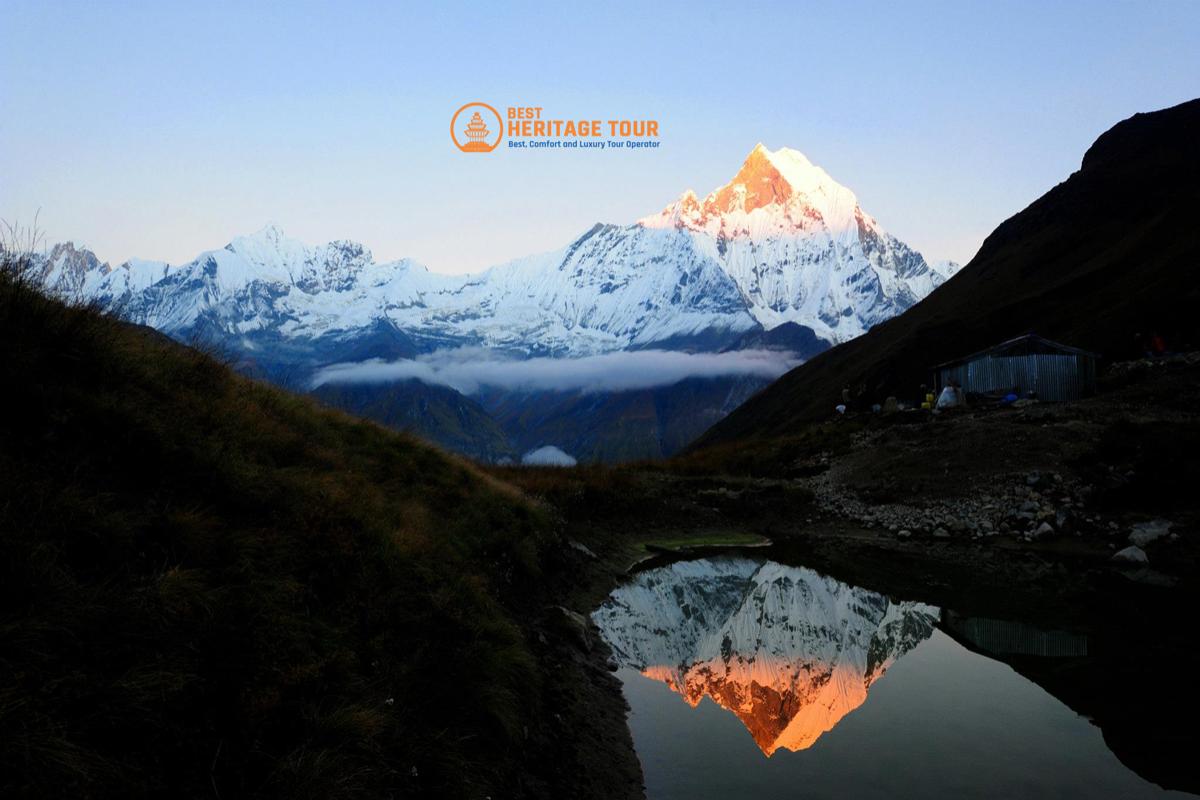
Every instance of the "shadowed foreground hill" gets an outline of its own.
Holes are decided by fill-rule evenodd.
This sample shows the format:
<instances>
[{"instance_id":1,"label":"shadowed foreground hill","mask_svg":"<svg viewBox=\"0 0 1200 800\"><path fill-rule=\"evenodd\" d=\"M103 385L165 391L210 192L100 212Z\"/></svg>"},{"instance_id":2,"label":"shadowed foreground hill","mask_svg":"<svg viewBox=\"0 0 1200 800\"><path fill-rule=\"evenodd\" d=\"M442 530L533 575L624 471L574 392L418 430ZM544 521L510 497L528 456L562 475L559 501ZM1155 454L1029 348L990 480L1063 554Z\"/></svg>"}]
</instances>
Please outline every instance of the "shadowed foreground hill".
<instances>
[{"instance_id":1,"label":"shadowed foreground hill","mask_svg":"<svg viewBox=\"0 0 1200 800\"><path fill-rule=\"evenodd\" d=\"M1080 171L997 228L985 241L976 257L949 281L907 312L795 368L712 428L692 446L692 450L738 441L796 434L811 422L829 417L845 386L863 404L882 401L889 395L914 401L920 384L931 379L931 366L1031 331L1117 359L1139 354L1139 338L1158 331L1173 349L1195 348L1200 341L1200 168L1200 99L1165 110L1133 116L1104 133L1085 154Z\"/></svg>"},{"instance_id":2,"label":"shadowed foreground hill","mask_svg":"<svg viewBox=\"0 0 1200 800\"><path fill-rule=\"evenodd\" d=\"M237 376L212 358L86 309L69 308L0 273L0 371L4 388L0 424L0 796L134 796L207 797L482 796L503 785L509 795L524 793L516 764L539 712L538 674L518 620L532 603L548 539L543 518L512 489L410 438L318 408L313 402Z\"/></svg>"}]
</instances>

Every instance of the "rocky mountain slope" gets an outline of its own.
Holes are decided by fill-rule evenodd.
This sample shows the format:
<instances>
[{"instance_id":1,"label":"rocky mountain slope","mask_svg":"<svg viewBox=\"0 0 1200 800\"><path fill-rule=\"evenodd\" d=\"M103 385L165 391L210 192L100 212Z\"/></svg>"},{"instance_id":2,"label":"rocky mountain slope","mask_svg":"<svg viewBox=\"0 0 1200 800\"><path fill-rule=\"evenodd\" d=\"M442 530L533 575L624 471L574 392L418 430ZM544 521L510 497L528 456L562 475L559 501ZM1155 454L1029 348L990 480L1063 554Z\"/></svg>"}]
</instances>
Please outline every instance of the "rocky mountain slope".
<instances>
[{"instance_id":1,"label":"rocky mountain slope","mask_svg":"<svg viewBox=\"0 0 1200 800\"><path fill-rule=\"evenodd\" d=\"M712 425L770 382L766 379L752 376L692 377L663 387L593 393L574 391L505 392L487 390L478 399L505 432L511 445L522 453L551 442L581 461L613 463L664 457L677 453Z\"/></svg>"},{"instance_id":2,"label":"rocky mountain slope","mask_svg":"<svg viewBox=\"0 0 1200 800\"><path fill-rule=\"evenodd\" d=\"M1200 340L1200 287L1193 272L1200 261L1200 173L1200 99L1165 110L1132 116L1102 135L1085 154L1080 170L994 230L971 262L922 302L890 321L799 366L710 430L697 446L795 433L816 419L828 418L846 386L861 403L881 402L889 395L914 399L920 384L931 380L930 366L1032 331L1062 342L1100 352L1110 360L1138 356L1151 333L1162 334L1171 350L1195 349Z\"/></svg>"},{"instance_id":3,"label":"rocky mountain slope","mask_svg":"<svg viewBox=\"0 0 1200 800\"><path fill-rule=\"evenodd\" d=\"M324 404L411 434L484 463L494 463L518 459L521 453L514 449L505 432L493 417L475 401L448 387L408 380L383 384L325 384L314 389L311 395Z\"/></svg>"}]
</instances>

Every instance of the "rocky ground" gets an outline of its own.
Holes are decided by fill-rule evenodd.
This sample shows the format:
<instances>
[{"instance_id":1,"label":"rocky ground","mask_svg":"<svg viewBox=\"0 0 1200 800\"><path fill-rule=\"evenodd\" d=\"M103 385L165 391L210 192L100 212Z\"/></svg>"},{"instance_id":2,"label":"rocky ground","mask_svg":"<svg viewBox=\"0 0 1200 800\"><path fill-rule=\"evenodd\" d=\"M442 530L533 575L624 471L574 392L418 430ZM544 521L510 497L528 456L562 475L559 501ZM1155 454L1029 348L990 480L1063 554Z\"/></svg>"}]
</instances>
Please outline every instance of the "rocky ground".
<instances>
[{"instance_id":1,"label":"rocky ground","mask_svg":"<svg viewBox=\"0 0 1200 800\"><path fill-rule=\"evenodd\" d=\"M803 521L810 526L832 517L905 540L956 540L1107 554L1115 561L1136 565L1152 563L1174 573L1191 571L1197 516L1190 493L1197 459L1186 447L1200 426L1200 353L1166 359L1122 363L1109 370L1098 396L1074 403L1039 403L1003 409L983 404L953 413L901 412L894 420L871 419L850 434L841 452L822 451L794 462L795 483L813 493L813 510ZM864 423L850 418L846 426Z\"/></svg>"},{"instance_id":2,"label":"rocky ground","mask_svg":"<svg viewBox=\"0 0 1200 800\"><path fill-rule=\"evenodd\" d=\"M996 537L1025 543L1049 542L1071 536L1092 545L1100 542L1113 552L1113 560L1147 564L1146 547L1157 541L1176 542L1180 536L1178 523L1159 517L1131 522L1128 514L1095 508L1093 502L1098 488L1070 473L1040 471L986 472L964 496L922 496L916 493L895 501L873 501L868 493L857 493L846 488L854 473L843 465L832 466L825 474L798 481L814 494L814 513L805 520L813 525L829 515L892 534L899 539L986 540ZM889 446L878 433L857 438L856 446L874 452Z\"/></svg>"}]
</instances>

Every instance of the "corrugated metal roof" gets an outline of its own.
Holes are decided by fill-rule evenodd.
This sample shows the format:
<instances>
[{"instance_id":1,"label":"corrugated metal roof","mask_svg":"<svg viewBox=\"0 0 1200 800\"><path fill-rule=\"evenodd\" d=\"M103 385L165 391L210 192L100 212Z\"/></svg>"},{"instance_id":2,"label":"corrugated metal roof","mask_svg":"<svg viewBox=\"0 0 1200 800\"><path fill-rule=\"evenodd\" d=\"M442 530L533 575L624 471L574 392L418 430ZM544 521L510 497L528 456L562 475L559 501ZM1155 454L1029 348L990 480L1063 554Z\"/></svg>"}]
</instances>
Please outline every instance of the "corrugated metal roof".
<instances>
[{"instance_id":1,"label":"corrugated metal roof","mask_svg":"<svg viewBox=\"0 0 1200 800\"><path fill-rule=\"evenodd\" d=\"M1048 354L1054 353L1079 355L1099 360L1100 354L1052 341L1035 334L1026 334L1005 341L974 353L935 365L932 369L936 370L970 361L988 355L1027 355L1039 353Z\"/></svg>"}]
</instances>

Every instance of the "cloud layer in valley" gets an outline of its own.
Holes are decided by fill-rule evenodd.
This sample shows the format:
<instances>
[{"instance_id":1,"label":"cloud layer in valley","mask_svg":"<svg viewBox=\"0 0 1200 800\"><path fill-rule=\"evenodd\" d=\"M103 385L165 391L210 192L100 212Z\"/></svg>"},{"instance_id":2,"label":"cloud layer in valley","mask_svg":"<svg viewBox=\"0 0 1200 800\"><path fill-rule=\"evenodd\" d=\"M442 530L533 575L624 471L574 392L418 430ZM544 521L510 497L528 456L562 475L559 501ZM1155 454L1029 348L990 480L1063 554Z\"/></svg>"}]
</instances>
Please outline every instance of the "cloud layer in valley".
<instances>
[{"instance_id":1,"label":"cloud layer in valley","mask_svg":"<svg viewBox=\"0 0 1200 800\"><path fill-rule=\"evenodd\" d=\"M689 353L655 350L620 352L570 359L547 358L543 357L521 360L499 358L485 350L473 348L437 351L417 359L388 362L379 359L330 365L319 371L312 382L314 387L329 383L386 383L415 379L430 384L449 386L464 394L476 394L485 387L517 391L576 391L588 393L645 389L671 385L685 379L742 376L773 379L800 363L791 353L765 350L747 350L723 353Z\"/></svg>"}]
</instances>

